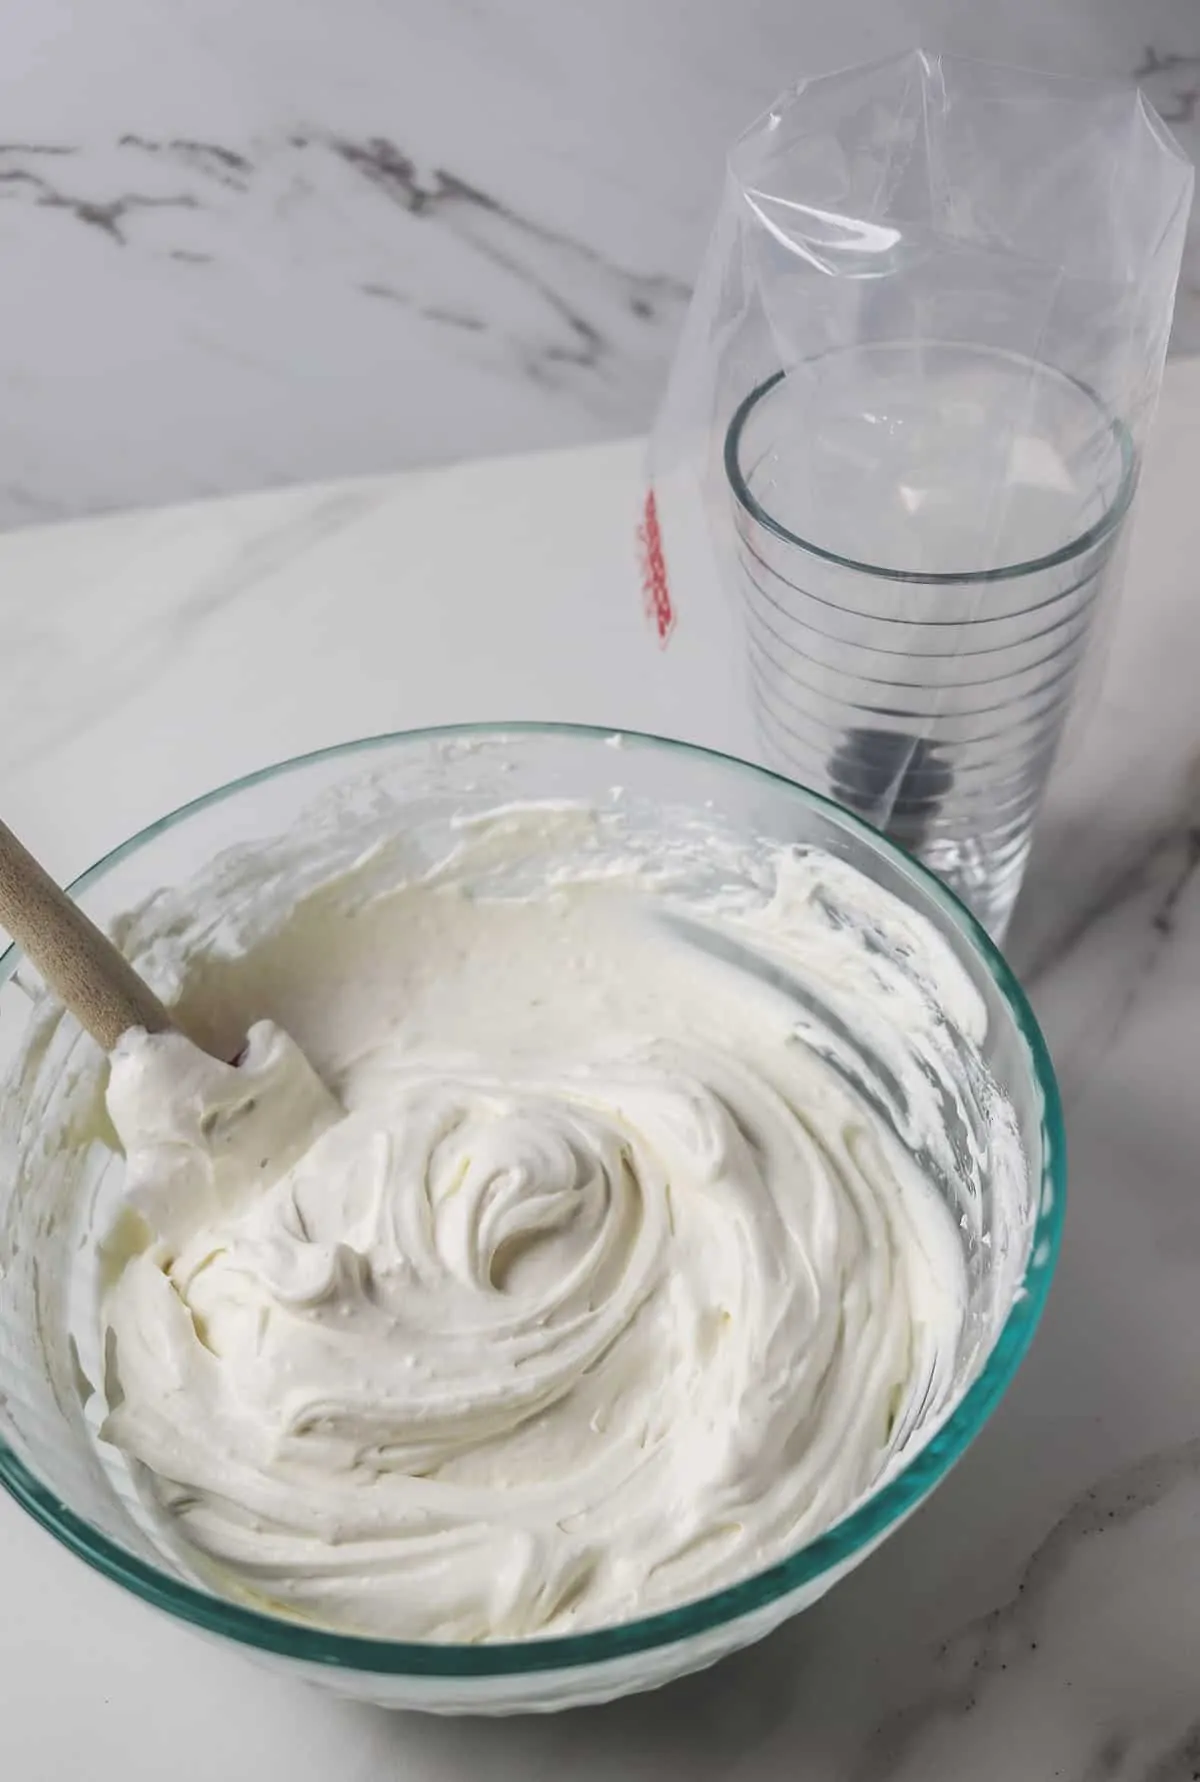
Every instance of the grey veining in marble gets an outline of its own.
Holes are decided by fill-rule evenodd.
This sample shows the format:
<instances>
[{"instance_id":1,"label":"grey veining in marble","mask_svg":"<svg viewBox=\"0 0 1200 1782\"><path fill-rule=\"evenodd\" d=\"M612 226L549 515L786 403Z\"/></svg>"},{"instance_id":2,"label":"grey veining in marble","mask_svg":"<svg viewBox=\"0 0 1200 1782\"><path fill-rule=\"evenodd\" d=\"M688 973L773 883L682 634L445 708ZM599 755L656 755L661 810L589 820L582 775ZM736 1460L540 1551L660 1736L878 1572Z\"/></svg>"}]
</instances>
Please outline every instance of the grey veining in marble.
<instances>
[{"instance_id":1,"label":"grey veining in marble","mask_svg":"<svg viewBox=\"0 0 1200 1782\"><path fill-rule=\"evenodd\" d=\"M1009 7L948 7L943 0L854 0L803 9L775 0L746 11L723 0L495 0L407 10L364 0L251 0L236 9L149 0L2 0L6 52L0 70L0 377L6 424L0 439L0 525L639 432L652 417L715 204L724 145L786 85L800 76L924 42L945 49L1082 73L1137 76L1191 151L1200 143L1200 13L1192 0L1017 0ZM1200 225L1185 269L1175 340L1180 351L1200 348Z\"/></svg>"}]
</instances>

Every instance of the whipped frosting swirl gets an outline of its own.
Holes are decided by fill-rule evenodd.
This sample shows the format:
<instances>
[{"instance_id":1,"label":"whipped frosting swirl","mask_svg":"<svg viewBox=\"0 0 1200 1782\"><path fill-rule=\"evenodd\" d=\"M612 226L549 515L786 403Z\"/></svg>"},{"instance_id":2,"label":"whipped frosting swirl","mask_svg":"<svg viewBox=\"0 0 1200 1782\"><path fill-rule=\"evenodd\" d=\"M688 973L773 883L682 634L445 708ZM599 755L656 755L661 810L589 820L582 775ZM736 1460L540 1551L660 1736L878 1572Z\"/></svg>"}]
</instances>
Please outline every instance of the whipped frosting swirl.
<instances>
[{"instance_id":1,"label":"whipped frosting swirl","mask_svg":"<svg viewBox=\"0 0 1200 1782\"><path fill-rule=\"evenodd\" d=\"M705 921L744 947L768 945L774 973L755 978L656 917L654 897L618 876L521 899L473 899L452 876L322 914L339 936L298 1045L272 1020L256 1024L236 1070L173 1036L127 1035L114 1058L108 1106L127 1153L127 1200L141 1222L101 1306L112 1366L105 1437L133 1460L174 1536L223 1589L319 1623L382 1636L469 1642L580 1630L675 1606L782 1557L840 1516L885 1473L910 1414L949 1395L966 1303L964 1267L953 1220L893 1132L804 1033L777 973L844 946L810 897ZM886 999L877 961L859 989Z\"/></svg>"}]
</instances>

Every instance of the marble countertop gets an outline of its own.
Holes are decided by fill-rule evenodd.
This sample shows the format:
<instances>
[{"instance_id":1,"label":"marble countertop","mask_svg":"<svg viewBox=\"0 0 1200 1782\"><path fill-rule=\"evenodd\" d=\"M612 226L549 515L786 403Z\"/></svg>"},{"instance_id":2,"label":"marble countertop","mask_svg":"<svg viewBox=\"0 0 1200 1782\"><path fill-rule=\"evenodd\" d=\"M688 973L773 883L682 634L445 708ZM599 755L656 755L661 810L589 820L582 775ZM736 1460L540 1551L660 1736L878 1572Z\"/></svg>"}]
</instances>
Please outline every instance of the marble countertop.
<instances>
[{"instance_id":1,"label":"marble countertop","mask_svg":"<svg viewBox=\"0 0 1200 1782\"><path fill-rule=\"evenodd\" d=\"M921 1513L827 1599L759 1647L653 1696L547 1720L455 1724L354 1708L256 1669L158 1617L85 1568L0 1499L0 1705L3 1749L21 1782L88 1776L205 1782L215 1775L352 1782L550 1775L877 1782L1191 1782L1200 1769L1200 1109L1195 1070L1200 1019L1200 503L1200 363L1171 366L1140 499L1126 592L1089 731L1052 785L1010 950L1032 993L1063 1079L1072 1177L1066 1243L1045 1323L1013 1389L964 1462ZM349 734L466 717L569 717L740 744L726 661L697 647L681 680L646 634L630 544L642 455L637 441L30 530L0 540L0 580L9 601L0 667L0 810L63 877L166 808L242 770Z\"/></svg>"},{"instance_id":2,"label":"marble countertop","mask_svg":"<svg viewBox=\"0 0 1200 1782\"><path fill-rule=\"evenodd\" d=\"M910 49L914 44L1067 73L1137 77L1192 155L1200 148L1200 9L1190 0L1010 0L1002 7L933 0L755 0L447 0L438 6L385 6L378 0L245 0L236 7L207 0L0 0L5 52L0 67L0 392L0 527L275 485L617 437L648 429L715 209L725 147L781 90L804 76ZM1175 336L1179 351L1200 350L1200 217L1183 275Z\"/></svg>"}]
</instances>

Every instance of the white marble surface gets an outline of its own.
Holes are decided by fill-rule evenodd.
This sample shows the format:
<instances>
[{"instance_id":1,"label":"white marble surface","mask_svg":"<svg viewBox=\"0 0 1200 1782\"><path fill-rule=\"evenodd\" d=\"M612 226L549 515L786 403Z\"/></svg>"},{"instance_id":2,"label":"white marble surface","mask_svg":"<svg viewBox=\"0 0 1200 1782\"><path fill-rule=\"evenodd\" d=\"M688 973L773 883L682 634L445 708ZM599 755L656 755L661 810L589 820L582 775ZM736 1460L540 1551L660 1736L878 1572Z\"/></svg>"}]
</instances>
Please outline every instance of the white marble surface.
<instances>
[{"instance_id":1,"label":"white marble surface","mask_svg":"<svg viewBox=\"0 0 1200 1782\"><path fill-rule=\"evenodd\" d=\"M774 1782L1191 1782L1200 1770L1200 1292L1200 716L1194 677L1200 654L1200 363L1170 367L1104 692L1084 744L1055 780L1012 944L1048 1033L1065 1090L1072 1183L1065 1250L1044 1327L1012 1391L964 1463L913 1522L822 1604L750 1653L651 1697L539 1722L444 1723L353 1708L259 1671L161 1619L92 1574L0 1498L0 1770L26 1782L76 1778L370 1782L611 1775ZM693 645L685 685L645 635L628 543L641 463L637 442L25 532L0 540L0 582L15 603L0 655L0 809L63 876L175 801L267 759L371 729L468 717L569 717L669 729L719 743L739 741L722 654Z\"/></svg>"},{"instance_id":2,"label":"white marble surface","mask_svg":"<svg viewBox=\"0 0 1200 1782\"><path fill-rule=\"evenodd\" d=\"M784 88L802 76L923 44L1028 66L1139 78L1192 154L1200 144L1200 10L1194 0L1016 0L1001 6L934 0L757 0L447 0L435 7L334 0L0 0L0 400L0 527L99 510L619 436L648 427L715 206L725 145ZM1176 339L1180 350L1200 349L1200 221L1184 276Z\"/></svg>"}]
</instances>

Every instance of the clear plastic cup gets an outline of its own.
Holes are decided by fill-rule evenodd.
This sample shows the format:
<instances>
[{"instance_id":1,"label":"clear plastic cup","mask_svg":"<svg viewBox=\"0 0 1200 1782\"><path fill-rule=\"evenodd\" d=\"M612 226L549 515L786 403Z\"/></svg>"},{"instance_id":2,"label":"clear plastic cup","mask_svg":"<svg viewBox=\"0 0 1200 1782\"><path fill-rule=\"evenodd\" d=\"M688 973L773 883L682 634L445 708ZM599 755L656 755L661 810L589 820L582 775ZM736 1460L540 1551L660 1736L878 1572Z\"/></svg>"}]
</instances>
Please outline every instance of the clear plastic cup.
<instances>
[{"instance_id":1,"label":"clear plastic cup","mask_svg":"<svg viewBox=\"0 0 1200 1782\"><path fill-rule=\"evenodd\" d=\"M766 763L862 815L929 865L968 903L995 938L1002 936L1019 889L1035 820L1096 622L1119 575L1121 535L1137 477L1130 435L1082 384L1052 368L1015 354L948 341L864 344L802 363L754 388L737 407L725 439L725 468L732 496L736 560L757 726Z\"/></svg>"}]
</instances>

